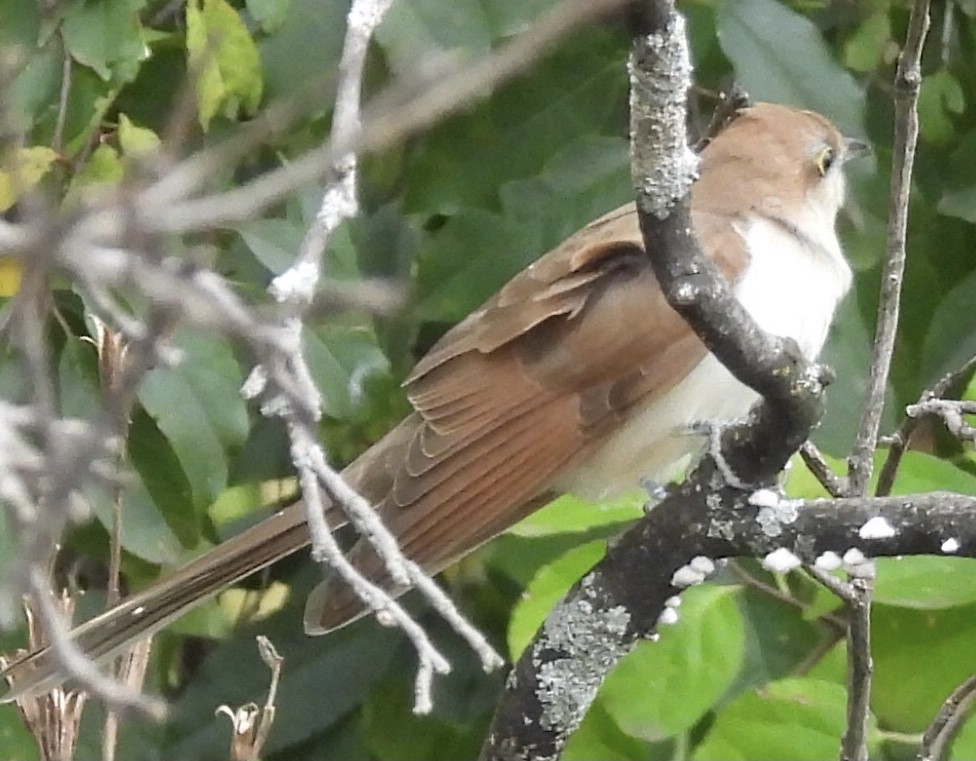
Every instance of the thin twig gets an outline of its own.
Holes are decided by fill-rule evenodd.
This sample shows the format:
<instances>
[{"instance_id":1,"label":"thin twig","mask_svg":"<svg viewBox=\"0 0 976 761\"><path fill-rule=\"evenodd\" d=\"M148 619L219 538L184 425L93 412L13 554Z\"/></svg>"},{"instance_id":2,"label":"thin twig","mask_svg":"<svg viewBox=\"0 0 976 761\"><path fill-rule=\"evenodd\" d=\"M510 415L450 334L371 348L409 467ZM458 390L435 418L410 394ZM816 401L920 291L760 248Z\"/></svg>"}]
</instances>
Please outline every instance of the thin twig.
<instances>
[{"instance_id":1,"label":"thin twig","mask_svg":"<svg viewBox=\"0 0 976 761\"><path fill-rule=\"evenodd\" d=\"M855 578L850 583L855 599L848 603L848 671L847 726L842 742L840 755L841 761L868 761L867 736L873 666L870 652L870 610L872 583L869 579Z\"/></svg>"},{"instance_id":2,"label":"thin twig","mask_svg":"<svg viewBox=\"0 0 976 761\"><path fill-rule=\"evenodd\" d=\"M61 153L63 145L64 130L67 116L68 104L72 80L72 57L66 46L62 36L61 42L63 61L57 114L56 121L51 143L52 148L56 153Z\"/></svg>"},{"instance_id":3,"label":"thin twig","mask_svg":"<svg viewBox=\"0 0 976 761\"><path fill-rule=\"evenodd\" d=\"M832 497L840 497L846 495L847 485L845 479L834 473L827 463L823 455L813 442L808 440L800 447L800 454L807 467Z\"/></svg>"},{"instance_id":4,"label":"thin twig","mask_svg":"<svg viewBox=\"0 0 976 761\"><path fill-rule=\"evenodd\" d=\"M895 79L895 113L891 187L886 236L886 253L883 269L877 328L872 357L869 385L854 447L849 459L849 495L865 494L871 475L898 322L906 253L905 248L911 178L918 133L917 101L921 82L920 60L929 25L929 0L916 0L912 9L905 45L900 56Z\"/></svg>"},{"instance_id":5,"label":"thin twig","mask_svg":"<svg viewBox=\"0 0 976 761\"><path fill-rule=\"evenodd\" d=\"M946 756L946 752L976 699L976 675L972 675L957 688L946 700L936 717L924 733L917 761L942 761Z\"/></svg>"},{"instance_id":6,"label":"thin twig","mask_svg":"<svg viewBox=\"0 0 976 761\"><path fill-rule=\"evenodd\" d=\"M900 428L890 438L890 446L887 457L880 473L875 494L880 497L890 494L902 457L911 442L911 438L920 421L918 418L906 417ZM947 374L923 392L919 399L920 403L933 399L944 397L970 378L976 369L976 356L973 356L959 368Z\"/></svg>"},{"instance_id":7,"label":"thin twig","mask_svg":"<svg viewBox=\"0 0 976 761\"><path fill-rule=\"evenodd\" d=\"M931 399L927 401L917 403L906 408L906 414L910 417L915 418L925 416L933 416L941 419L950 433L961 440L968 441L976 441L976 429L967 423L964 416L976 414L976 402L964 400Z\"/></svg>"},{"instance_id":8,"label":"thin twig","mask_svg":"<svg viewBox=\"0 0 976 761\"><path fill-rule=\"evenodd\" d=\"M899 318L901 291L905 269L907 224L912 171L919 127L917 105L921 79L920 61L929 23L929 0L916 0L911 12L905 44L900 57L895 77L895 113L892 170L886 238L886 249L868 391L854 447L848 459L847 495L860 496L866 494L871 476ZM870 643L870 608L872 585L868 579L855 578L852 583L856 598L849 603L847 727L841 744L841 761L868 761L867 732L872 673Z\"/></svg>"}]
</instances>

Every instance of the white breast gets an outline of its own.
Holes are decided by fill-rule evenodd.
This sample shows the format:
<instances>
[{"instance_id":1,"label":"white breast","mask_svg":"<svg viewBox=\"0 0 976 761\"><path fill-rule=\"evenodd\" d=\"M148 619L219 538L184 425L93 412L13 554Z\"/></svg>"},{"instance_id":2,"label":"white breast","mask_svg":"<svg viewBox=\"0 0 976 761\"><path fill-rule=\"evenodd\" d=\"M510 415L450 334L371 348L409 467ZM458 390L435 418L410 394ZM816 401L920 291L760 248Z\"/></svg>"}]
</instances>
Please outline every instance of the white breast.
<instances>
[{"instance_id":1,"label":"white breast","mask_svg":"<svg viewBox=\"0 0 976 761\"><path fill-rule=\"evenodd\" d=\"M644 478L661 483L679 476L702 445L701 436L689 435L687 429L693 423L703 421L728 421L744 417L758 397L756 393L736 380L714 356L709 354L671 392L638 410L627 423L610 436L587 462L558 477L554 487L593 500L604 499L637 489ZM813 360L823 346L836 306L851 284L851 273L830 226L820 240L810 240L805 245L779 225L757 218L742 232L751 253L749 264L735 287L737 297L764 331L795 339L806 356Z\"/></svg>"}]
</instances>

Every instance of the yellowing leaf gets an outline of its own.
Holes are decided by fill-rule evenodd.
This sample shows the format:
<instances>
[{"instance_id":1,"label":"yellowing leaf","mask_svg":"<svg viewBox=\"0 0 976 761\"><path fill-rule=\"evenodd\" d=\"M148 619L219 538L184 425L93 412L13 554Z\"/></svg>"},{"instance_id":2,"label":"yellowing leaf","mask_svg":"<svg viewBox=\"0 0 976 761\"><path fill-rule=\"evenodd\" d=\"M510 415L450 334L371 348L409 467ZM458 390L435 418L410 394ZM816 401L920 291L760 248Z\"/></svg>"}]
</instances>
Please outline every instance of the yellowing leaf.
<instances>
[{"instance_id":1,"label":"yellowing leaf","mask_svg":"<svg viewBox=\"0 0 976 761\"><path fill-rule=\"evenodd\" d=\"M57 153L48 147L40 146L19 149L10 161L4 162L3 169L0 173L0 212L6 211L15 203L19 196L36 185L45 174L57 157Z\"/></svg>"},{"instance_id":2,"label":"yellowing leaf","mask_svg":"<svg viewBox=\"0 0 976 761\"><path fill-rule=\"evenodd\" d=\"M161 144L160 138L150 129L137 126L124 114L120 114L119 121L119 141L123 154L128 156L151 153L157 150Z\"/></svg>"},{"instance_id":3,"label":"yellowing leaf","mask_svg":"<svg viewBox=\"0 0 976 761\"><path fill-rule=\"evenodd\" d=\"M15 295L18 291L20 287L22 274L22 265L19 259L7 257L0 257L0 296L5 297L9 297Z\"/></svg>"},{"instance_id":4,"label":"yellowing leaf","mask_svg":"<svg viewBox=\"0 0 976 761\"><path fill-rule=\"evenodd\" d=\"M257 108L261 98L263 83L259 53L247 29L236 10L224 0L201 0L192 0L187 7L187 51L190 68L197 78L196 83L198 113L201 126L206 130L213 117L220 111L232 118L241 110L249 112Z\"/></svg>"}]
</instances>

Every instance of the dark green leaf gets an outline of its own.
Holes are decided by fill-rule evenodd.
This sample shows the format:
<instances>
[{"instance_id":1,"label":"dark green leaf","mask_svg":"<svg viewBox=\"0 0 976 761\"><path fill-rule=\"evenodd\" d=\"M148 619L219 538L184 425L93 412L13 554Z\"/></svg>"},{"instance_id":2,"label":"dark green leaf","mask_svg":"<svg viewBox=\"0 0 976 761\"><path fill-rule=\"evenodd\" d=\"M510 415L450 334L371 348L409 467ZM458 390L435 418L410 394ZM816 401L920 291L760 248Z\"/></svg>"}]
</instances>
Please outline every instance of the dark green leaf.
<instances>
[{"instance_id":1,"label":"dark green leaf","mask_svg":"<svg viewBox=\"0 0 976 761\"><path fill-rule=\"evenodd\" d=\"M388 362L378 347L373 332L365 327L330 325L313 331L309 330L304 331L303 338L306 359L313 377L323 396L323 409L330 416L342 419L350 417L363 401L364 386L371 375L388 371Z\"/></svg>"},{"instance_id":2,"label":"dark green leaf","mask_svg":"<svg viewBox=\"0 0 976 761\"><path fill-rule=\"evenodd\" d=\"M243 379L243 374L229 346L212 336L183 330L174 339L173 344L183 352L182 361L175 367L158 368L149 372L139 390L139 400L171 443L191 484L194 504L200 508L212 502L227 484L227 450L242 444L247 434L247 410L239 392Z\"/></svg>"},{"instance_id":3,"label":"dark green leaf","mask_svg":"<svg viewBox=\"0 0 976 761\"><path fill-rule=\"evenodd\" d=\"M265 32L274 33L285 23L291 8L291 0L245 0L247 9Z\"/></svg>"},{"instance_id":4,"label":"dark green leaf","mask_svg":"<svg viewBox=\"0 0 976 761\"><path fill-rule=\"evenodd\" d=\"M948 166L948 176L945 180L945 188L938 205L938 210L943 214L957 217L971 223L976 223L976 163L971 160L976 151L976 130L961 138Z\"/></svg>"},{"instance_id":5,"label":"dark green leaf","mask_svg":"<svg viewBox=\"0 0 976 761\"><path fill-rule=\"evenodd\" d=\"M858 136L864 135L864 95L852 76L836 63L817 28L810 20L775 0L735 0L720 4L716 17L718 36L723 50L735 68L737 80L755 100L775 102L813 109L831 118L842 131Z\"/></svg>"},{"instance_id":6,"label":"dark green leaf","mask_svg":"<svg viewBox=\"0 0 976 761\"><path fill-rule=\"evenodd\" d=\"M976 352L976 330L972 330L976 322L976 270L952 289L935 310L922 351L922 366L925 378L933 380L965 364Z\"/></svg>"},{"instance_id":7,"label":"dark green leaf","mask_svg":"<svg viewBox=\"0 0 976 761\"><path fill-rule=\"evenodd\" d=\"M405 0L393 4L374 36L390 58L393 69L400 75L415 75L426 66L445 61L445 56L450 55L454 65L459 66L466 61L481 58L489 53L491 37L487 18L479 0L456 0L447 4L436 0Z\"/></svg>"},{"instance_id":8,"label":"dark green leaf","mask_svg":"<svg viewBox=\"0 0 976 761\"><path fill-rule=\"evenodd\" d=\"M95 70L105 81L111 77L115 67L124 67L127 79L135 75L139 62L148 54L137 12L144 3L139 0L77 0L66 7L62 30L66 47L76 61Z\"/></svg>"}]
</instances>

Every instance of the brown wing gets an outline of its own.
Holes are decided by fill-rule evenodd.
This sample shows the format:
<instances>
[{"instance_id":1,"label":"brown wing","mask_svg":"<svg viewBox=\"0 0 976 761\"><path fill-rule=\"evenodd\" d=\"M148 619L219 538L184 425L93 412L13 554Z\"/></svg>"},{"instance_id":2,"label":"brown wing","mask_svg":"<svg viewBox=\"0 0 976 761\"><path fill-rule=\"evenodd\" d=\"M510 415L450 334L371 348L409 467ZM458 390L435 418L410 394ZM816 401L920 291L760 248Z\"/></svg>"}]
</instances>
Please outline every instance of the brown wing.
<instances>
[{"instance_id":1,"label":"brown wing","mask_svg":"<svg viewBox=\"0 0 976 761\"><path fill-rule=\"evenodd\" d=\"M705 356L705 350L684 321L668 306L645 256L632 204L598 219L518 275L484 306L445 335L405 381L415 413L347 470L350 480L377 505L406 555L433 573L521 518L549 496L546 491L555 476L581 458L637 404L642 404L667 390ZM329 630L359 613L359 604L349 592L329 582L309 598L305 624L310 634ZM720 247L717 258L728 276L737 277L746 258L734 232ZM369 576L382 577L380 562L366 545L356 548L356 562ZM705 233L718 242L728 228L703 219Z\"/></svg>"}]
</instances>

